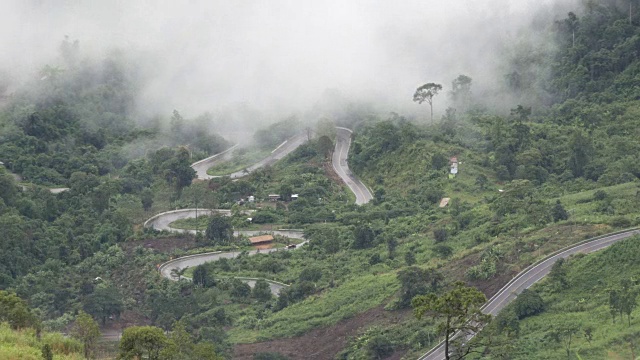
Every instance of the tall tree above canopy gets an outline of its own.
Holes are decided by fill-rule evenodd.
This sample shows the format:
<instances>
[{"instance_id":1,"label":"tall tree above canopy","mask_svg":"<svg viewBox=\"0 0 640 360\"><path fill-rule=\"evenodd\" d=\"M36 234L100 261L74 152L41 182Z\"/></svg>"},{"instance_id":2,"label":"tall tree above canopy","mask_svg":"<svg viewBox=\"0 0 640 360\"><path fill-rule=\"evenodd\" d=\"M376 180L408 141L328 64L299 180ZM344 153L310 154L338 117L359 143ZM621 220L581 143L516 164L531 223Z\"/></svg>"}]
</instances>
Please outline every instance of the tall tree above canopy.
<instances>
[{"instance_id":1,"label":"tall tree above canopy","mask_svg":"<svg viewBox=\"0 0 640 360\"><path fill-rule=\"evenodd\" d=\"M575 33L578 28L579 24L579 20L577 16L572 12L568 12L568 17L565 21L565 25L566 23L567 27L572 34L572 47L575 47Z\"/></svg>"},{"instance_id":2,"label":"tall tree above canopy","mask_svg":"<svg viewBox=\"0 0 640 360\"><path fill-rule=\"evenodd\" d=\"M465 286L464 282L455 282L453 289L439 296L432 293L425 295L416 296L412 301L415 315L419 320L426 313L432 313L434 317L443 319L438 324L439 332L444 333L445 356L446 360L453 359L462 359L474 351L474 346L468 338L477 333L492 317L483 313L480 308L486 301L485 295L475 288ZM459 332L459 336L454 336L455 332ZM451 349L453 344L455 351Z\"/></svg>"},{"instance_id":3,"label":"tall tree above canopy","mask_svg":"<svg viewBox=\"0 0 640 360\"><path fill-rule=\"evenodd\" d=\"M205 234L206 238L210 240L214 244L226 244L230 243L233 236L233 230L230 218L226 216L219 214L214 214L211 218L206 230Z\"/></svg>"},{"instance_id":4,"label":"tall tree above canopy","mask_svg":"<svg viewBox=\"0 0 640 360\"><path fill-rule=\"evenodd\" d=\"M175 156L163 165L167 165L165 172L165 176L168 182L175 185L176 189L180 192L185 187L190 185L192 181L196 176L195 170L190 166L190 152L184 147L179 147L175 154Z\"/></svg>"},{"instance_id":5,"label":"tall tree above canopy","mask_svg":"<svg viewBox=\"0 0 640 360\"><path fill-rule=\"evenodd\" d=\"M452 89L449 93L451 99L456 106L461 108L461 110L466 110L469 104L471 96L471 92L472 78L466 75L461 74L457 78L452 81Z\"/></svg>"},{"instance_id":6,"label":"tall tree above canopy","mask_svg":"<svg viewBox=\"0 0 640 360\"><path fill-rule=\"evenodd\" d=\"M430 106L430 111L431 119L433 122L433 97L438 94L438 92L442 90L442 85L434 83L427 83L417 88L415 92L413 97L413 101L421 104L426 101Z\"/></svg>"},{"instance_id":7,"label":"tall tree above canopy","mask_svg":"<svg viewBox=\"0 0 640 360\"><path fill-rule=\"evenodd\" d=\"M184 121L185 123L184 119L177 110L173 110L173 113L170 122L170 129L171 133L177 136L179 136L183 135Z\"/></svg>"}]
</instances>

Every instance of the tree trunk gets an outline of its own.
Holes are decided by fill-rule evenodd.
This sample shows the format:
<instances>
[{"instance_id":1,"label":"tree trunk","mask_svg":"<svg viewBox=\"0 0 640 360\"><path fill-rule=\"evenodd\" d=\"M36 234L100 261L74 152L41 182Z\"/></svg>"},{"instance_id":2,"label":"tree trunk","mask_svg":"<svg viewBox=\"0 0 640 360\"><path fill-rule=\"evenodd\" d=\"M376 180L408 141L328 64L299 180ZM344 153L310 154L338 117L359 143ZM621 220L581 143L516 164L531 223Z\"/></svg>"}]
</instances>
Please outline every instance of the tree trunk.
<instances>
[{"instance_id":1,"label":"tree trunk","mask_svg":"<svg viewBox=\"0 0 640 360\"><path fill-rule=\"evenodd\" d=\"M433 123L433 106L431 102L430 107L430 111L431 123Z\"/></svg>"},{"instance_id":2,"label":"tree trunk","mask_svg":"<svg viewBox=\"0 0 640 360\"><path fill-rule=\"evenodd\" d=\"M445 358L446 360L450 360L449 350L449 346L450 326L450 317L447 317L447 325L445 331Z\"/></svg>"}]
</instances>

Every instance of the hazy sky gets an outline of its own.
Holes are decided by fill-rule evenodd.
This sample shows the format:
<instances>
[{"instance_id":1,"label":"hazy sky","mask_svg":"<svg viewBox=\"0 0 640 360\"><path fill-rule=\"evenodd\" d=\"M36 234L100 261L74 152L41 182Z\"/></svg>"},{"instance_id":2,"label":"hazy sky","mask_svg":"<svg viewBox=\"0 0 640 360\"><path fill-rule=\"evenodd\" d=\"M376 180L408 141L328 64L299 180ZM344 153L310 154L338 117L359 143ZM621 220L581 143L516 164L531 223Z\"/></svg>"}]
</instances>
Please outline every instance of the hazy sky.
<instances>
[{"instance_id":1,"label":"hazy sky","mask_svg":"<svg viewBox=\"0 0 640 360\"><path fill-rule=\"evenodd\" d=\"M359 0L301 1L259 0L253 1L171 1L1 0L0 8L5 15L0 28L0 66L11 69L15 77L31 73L44 63L53 63L60 42L66 34L72 39L78 39L83 53L96 54L117 47L129 52L142 63L149 77L139 103L149 112L157 111L166 112L176 108L189 115L226 106L244 103L256 108L289 110L302 109L314 103L326 89L337 89L346 95L386 101L392 109L422 109L410 101L415 88L425 82L441 82L447 88L458 73L472 76L476 88L487 87L499 69L503 42L518 37L541 8L560 2L565 6L572 1L532 0L451 0L369 1ZM554 14L563 15L566 9L555 9Z\"/></svg>"}]
</instances>

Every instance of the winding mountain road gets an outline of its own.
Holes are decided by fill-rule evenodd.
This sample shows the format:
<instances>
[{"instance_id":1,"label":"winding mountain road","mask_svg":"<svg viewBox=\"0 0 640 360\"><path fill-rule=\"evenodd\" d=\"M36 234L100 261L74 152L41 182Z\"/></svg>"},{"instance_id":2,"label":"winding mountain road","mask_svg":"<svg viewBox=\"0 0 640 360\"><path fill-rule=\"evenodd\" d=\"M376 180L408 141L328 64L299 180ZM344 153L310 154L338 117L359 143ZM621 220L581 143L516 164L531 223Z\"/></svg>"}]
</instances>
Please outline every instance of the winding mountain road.
<instances>
[{"instance_id":1,"label":"winding mountain road","mask_svg":"<svg viewBox=\"0 0 640 360\"><path fill-rule=\"evenodd\" d=\"M371 194L364 184L355 177L348 167L347 161L351 140L352 130L338 127L335 148L332 160L334 170L356 196L356 204L361 205L371 200ZM220 213L228 216L231 214L230 210L190 209L183 209L164 212L151 217L144 223L144 227L180 233L196 233L196 230L178 229L168 226L173 222L180 219L193 218L197 215L207 216L213 213ZM187 256L171 260L159 266L159 271L162 276L171 280L176 280L172 273L178 270L225 258L234 258L241 252L235 251L233 252L214 252ZM276 148L268 157L242 171L230 174L230 178L240 178L262 167L270 165L281 159L309 140L305 134L300 134L289 139ZM214 177L207 174L206 169L230 158L235 145L221 153L212 156L192 164L192 168L196 171L198 178L209 179ZM294 230L275 230L268 233L299 239L303 239L303 232ZM288 285L268 280L272 292L276 295ZM248 255L260 253L268 253L282 249L249 250ZM265 232L253 231L236 231L235 235L241 234L251 236ZM255 284L255 279L246 279L241 279L251 286ZM295 248L299 248L307 242L305 240Z\"/></svg>"},{"instance_id":2,"label":"winding mountain road","mask_svg":"<svg viewBox=\"0 0 640 360\"><path fill-rule=\"evenodd\" d=\"M222 214L227 216L231 215L231 211L224 209L216 209L212 210L208 209L181 209L179 210L168 211L156 215L149 219L144 223L144 227L173 232L180 233L188 233L195 234L196 230L179 229L168 226L173 222L180 219L195 218L196 212L200 216L208 216L214 213ZM253 236L265 233L299 239L303 239L303 232L299 230L270 230L266 231L250 230L242 230L233 232L236 235L240 235Z\"/></svg>"},{"instance_id":3,"label":"winding mountain road","mask_svg":"<svg viewBox=\"0 0 640 360\"><path fill-rule=\"evenodd\" d=\"M158 270L162 276L170 280L177 280L172 274L174 270L178 270L196 266L206 263L216 261L224 258L231 259L236 257L242 252L238 251L232 252L213 252L187 256L171 260L159 266ZM272 294L277 296L282 289L288 286L288 285L268 279L265 279L269 284ZM284 249L267 249L263 250L255 250L247 251L248 255L254 255L260 253L269 253L277 251L291 251ZM253 287L257 279L251 278L247 278L237 277L242 281Z\"/></svg>"},{"instance_id":4,"label":"winding mountain road","mask_svg":"<svg viewBox=\"0 0 640 360\"><path fill-rule=\"evenodd\" d=\"M235 172L228 175L223 175L235 179L240 178L248 175L252 172L260 168L271 165L295 150L301 145L308 141L308 137L304 134L299 134L285 141L272 151L271 154L258 162L240 171ZM197 179L207 180L213 178L218 178L224 176L213 176L206 173L208 169L218 164L228 160L233 156L233 150L239 145L237 144L232 147L220 153L194 163L190 166L196 171Z\"/></svg>"},{"instance_id":5,"label":"winding mountain road","mask_svg":"<svg viewBox=\"0 0 640 360\"><path fill-rule=\"evenodd\" d=\"M335 149L332 158L332 163L334 171L339 175L344 182L356 196L356 204L360 205L368 203L373 197L369 190L350 170L347 163L349 150L350 148L352 131L346 128L338 127L337 128Z\"/></svg>"},{"instance_id":6,"label":"winding mountain road","mask_svg":"<svg viewBox=\"0 0 640 360\"><path fill-rule=\"evenodd\" d=\"M495 316L519 294L546 276L555 262L561 258L565 258L577 253L590 253L607 247L614 243L640 233L640 228L609 234L586 240L561 250L533 264L518 274L487 302L482 308L483 312ZM338 127L335 148L332 160L332 166L335 171L356 196L356 204L361 205L370 201L373 197L369 190L350 170L347 163L352 131L348 129ZM175 269L182 269L225 258L235 258L240 252L213 252L187 256L171 260L159 266L159 273L167 279L176 280L171 273ZM243 171L230 174L231 178L239 178L261 167L272 164L285 156L307 141L306 135L299 135L287 141L273 151L270 156ZM183 209L159 214L146 221L144 226L162 230L196 233L193 230L172 229L169 224L179 219L195 217L196 209ZM233 147L224 152L203 160L192 165L201 179L213 178L206 174L206 170L220 161L225 161L232 152ZM418 360L440 360L445 359L443 343L440 343L422 356ZM297 238L302 238L302 231L274 231L270 233ZM277 295L287 285L273 281L268 280L272 293ZM210 210L198 209L197 213L203 215L215 212L230 214L229 210ZM248 254L267 253L278 251L288 251L281 249L267 249L265 250L252 250ZM239 278L252 286L257 279ZM239 231L235 234L253 235L259 232L245 231ZM306 241L298 245L298 248L306 243Z\"/></svg>"},{"instance_id":7,"label":"winding mountain road","mask_svg":"<svg viewBox=\"0 0 640 360\"><path fill-rule=\"evenodd\" d=\"M214 210L204 209L182 209L165 212L155 215L144 223L144 227L179 233L188 233L195 234L196 230L178 229L168 226L173 222L180 219L193 218L197 215L206 216L216 213L223 214L227 216L231 215L230 210L218 209ZM172 274L174 270L179 270L200 265L209 262L216 261L223 258L234 258L240 254L240 251L232 251L230 252L212 252L186 256L171 260L160 265L158 269L161 275L170 280L177 280ZM298 230L249 231L235 231L234 234L239 235L253 236L268 233L298 239L303 239L303 232ZM269 284L274 295L278 295L281 289L288 285L281 283L266 279ZM248 255L253 255L261 253L270 253L276 251L287 251L286 249L269 249L255 250L247 251ZM253 287L256 279L244 278L239 278ZM308 241L304 241L297 245L296 249L304 245Z\"/></svg>"},{"instance_id":8,"label":"winding mountain road","mask_svg":"<svg viewBox=\"0 0 640 360\"><path fill-rule=\"evenodd\" d=\"M343 181L356 196L356 205L362 205L368 203L373 197L370 191L351 171L348 166L348 156L351 143L352 130L341 127L336 127L336 142L332 158L332 165L334 170ZM260 168L271 165L292 152L300 146L308 141L308 136L305 134L299 134L287 140L271 152L271 154L262 160L246 169L226 175L233 179L241 178ZM194 163L190 166L196 171L198 178L203 180L220 177L208 175L207 170L212 167L231 158L233 151L238 145L237 144L232 147L220 153Z\"/></svg>"},{"instance_id":9,"label":"winding mountain road","mask_svg":"<svg viewBox=\"0 0 640 360\"><path fill-rule=\"evenodd\" d=\"M227 175L231 178L234 179L243 177L260 168L271 165L292 152L300 146L308 141L308 138L306 134L299 134L287 140L273 150L271 154L262 160L255 164L250 166L243 170Z\"/></svg>"},{"instance_id":10,"label":"winding mountain road","mask_svg":"<svg viewBox=\"0 0 640 360\"><path fill-rule=\"evenodd\" d=\"M578 253L591 253L605 248L617 242L635 235L640 234L640 229L633 229L609 234L586 240L556 252L530 266L518 274L495 294L482 308L482 312L495 316L524 290L528 288L546 276L551 270L554 263L561 258L565 258ZM420 360L445 360L444 344L440 343L425 354L418 358Z\"/></svg>"},{"instance_id":11,"label":"winding mountain road","mask_svg":"<svg viewBox=\"0 0 640 360\"><path fill-rule=\"evenodd\" d=\"M237 144L222 152L201 160L194 163L190 166L196 171L196 175L198 179L206 180L215 177L207 174L207 170L212 167L231 158L234 149L238 147L238 144Z\"/></svg>"}]
</instances>

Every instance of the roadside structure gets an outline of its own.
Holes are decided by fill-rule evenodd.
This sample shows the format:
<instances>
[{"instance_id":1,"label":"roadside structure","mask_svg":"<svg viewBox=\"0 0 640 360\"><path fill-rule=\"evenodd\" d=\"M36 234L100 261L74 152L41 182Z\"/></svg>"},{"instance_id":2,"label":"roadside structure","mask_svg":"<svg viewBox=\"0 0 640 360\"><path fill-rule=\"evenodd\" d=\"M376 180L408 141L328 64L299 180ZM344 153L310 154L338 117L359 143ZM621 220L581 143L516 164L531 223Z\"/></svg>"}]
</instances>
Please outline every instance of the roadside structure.
<instances>
[{"instance_id":1,"label":"roadside structure","mask_svg":"<svg viewBox=\"0 0 640 360\"><path fill-rule=\"evenodd\" d=\"M273 235L262 235L260 236L250 237L249 240L253 246L260 246L269 245L273 242L274 238Z\"/></svg>"},{"instance_id":2,"label":"roadside structure","mask_svg":"<svg viewBox=\"0 0 640 360\"><path fill-rule=\"evenodd\" d=\"M450 158L450 171L449 178L453 178L457 175L458 171L458 160L456 156Z\"/></svg>"}]
</instances>

